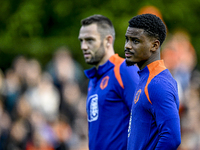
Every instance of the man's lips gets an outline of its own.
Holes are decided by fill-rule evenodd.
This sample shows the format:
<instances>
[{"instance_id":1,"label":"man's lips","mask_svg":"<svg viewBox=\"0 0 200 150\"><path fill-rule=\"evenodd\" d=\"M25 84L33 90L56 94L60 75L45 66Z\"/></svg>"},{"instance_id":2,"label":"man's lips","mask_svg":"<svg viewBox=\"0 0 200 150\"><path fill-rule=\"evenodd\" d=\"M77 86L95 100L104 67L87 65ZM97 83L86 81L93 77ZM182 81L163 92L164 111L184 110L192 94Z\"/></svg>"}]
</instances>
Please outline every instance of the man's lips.
<instances>
[{"instance_id":1,"label":"man's lips","mask_svg":"<svg viewBox=\"0 0 200 150\"><path fill-rule=\"evenodd\" d=\"M84 53L84 57L88 57L92 54L89 53Z\"/></svg>"},{"instance_id":2,"label":"man's lips","mask_svg":"<svg viewBox=\"0 0 200 150\"><path fill-rule=\"evenodd\" d=\"M130 57L135 54L129 50L125 50L125 57Z\"/></svg>"},{"instance_id":3,"label":"man's lips","mask_svg":"<svg viewBox=\"0 0 200 150\"><path fill-rule=\"evenodd\" d=\"M125 53L125 57L127 57L127 58L132 56L132 54L130 53Z\"/></svg>"}]
</instances>

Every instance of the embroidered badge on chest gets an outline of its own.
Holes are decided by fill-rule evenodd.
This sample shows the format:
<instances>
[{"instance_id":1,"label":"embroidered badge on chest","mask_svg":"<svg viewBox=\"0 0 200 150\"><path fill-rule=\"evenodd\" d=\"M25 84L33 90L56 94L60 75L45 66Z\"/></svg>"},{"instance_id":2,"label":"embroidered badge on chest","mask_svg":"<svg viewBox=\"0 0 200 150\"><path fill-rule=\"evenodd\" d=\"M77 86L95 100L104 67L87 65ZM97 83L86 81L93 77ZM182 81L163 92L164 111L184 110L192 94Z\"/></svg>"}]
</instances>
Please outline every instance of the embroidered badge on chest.
<instances>
[{"instance_id":1,"label":"embroidered badge on chest","mask_svg":"<svg viewBox=\"0 0 200 150\"><path fill-rule=\"evenodd\" d=\"M136 94L134 100L135 105L138 101L141 93L141 89L139 89Z\"/></svg>"},{"instance_id":2,"label":"embroidered badge on chest","mask_svg":"<svg viewBox=\"0 0 200 150\"><path fill-rule=\"evenodd\" d=\"M100 87L102 90L106 88L108 84L109 78L109 76L107 76L103 78L101 82Z\"/></svg>"}]
</instances>

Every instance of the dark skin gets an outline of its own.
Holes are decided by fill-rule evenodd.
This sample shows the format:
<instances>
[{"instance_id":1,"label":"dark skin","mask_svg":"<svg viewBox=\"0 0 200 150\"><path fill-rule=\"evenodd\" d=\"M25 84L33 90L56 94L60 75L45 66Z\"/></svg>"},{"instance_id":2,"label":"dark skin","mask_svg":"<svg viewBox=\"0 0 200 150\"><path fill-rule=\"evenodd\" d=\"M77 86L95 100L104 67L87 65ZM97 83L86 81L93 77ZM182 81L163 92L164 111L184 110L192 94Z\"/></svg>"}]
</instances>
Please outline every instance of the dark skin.
<instances>
[{"instance_id":1,"label":"dark skin","mask_svg":"<svg viewBox=\"0 0 200 150\"><path fill-rule=\"evenodd\" d=\"M145 30L143 29L128 27L125 36L126 40L125 45L125 53L126 61L131 63L130 64L130 65L137 64L141 71L145 66L157 60L160 60L160 42L159 40L149 36Z\"/></svg>"}]
</instances>

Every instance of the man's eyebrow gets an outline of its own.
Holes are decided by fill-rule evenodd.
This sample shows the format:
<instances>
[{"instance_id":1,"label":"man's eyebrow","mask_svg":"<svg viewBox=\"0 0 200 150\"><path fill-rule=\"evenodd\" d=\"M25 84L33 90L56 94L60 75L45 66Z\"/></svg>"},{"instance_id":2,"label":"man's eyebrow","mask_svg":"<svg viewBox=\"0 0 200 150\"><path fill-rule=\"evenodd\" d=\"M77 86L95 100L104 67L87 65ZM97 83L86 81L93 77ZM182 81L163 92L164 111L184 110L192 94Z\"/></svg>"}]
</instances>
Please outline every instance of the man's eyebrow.
<instances>
[{"instance_id":1,"label":"man's eyebrow","mask_svg":"<svg viewBox=\"0 0 200 150\"><path fill-rule=\"evenodd\" d=\"M78 39L86 39L86 40L90 39L94 39L94 38L90 36L91 37L78 37Z\"/></svg>"},{"instance_id":2,"label":"man's eyebrow","mask_svg":"<svg viewBox=\"0 0 200 150\"><path fill-rule=\"evenodd\" d=\"M90 36L90 37L83 38L86 40L95 40L95 38Z\"/></svg>"},{"instance_id":3,"label":"man's eyebrow","mask_svg":"<svg viewBox=\"0 0 200 150\"><path fill-rule=\"evenodd\" d=\"M134 40L139 38L135 37L125 35L125 38L135 39Z\"/></svg>"},{"instance_id":4,"label":"man's eyebrow","mask_svg":"<svg viewBox=\"0 0 200 150\"><path fill-rule=\"evenodd\" d=\"M125 35L125 38L133 38L131 36Z\"/></svg>"},{"instance_id":5,"label":"man's eyebrow","mask_svg":"<svg viewBox=\"0 0 200 150\"><path fill-rule=\"evenodd\" d=\"M140 38L134 37L129 37L132 39L138 39Z\"/></svg>"},{"instance_id":6,"label":"man's eyebrow","mask_svg":"<svg viewBox=\"0 0 200 150\"><path fill-rule=\"evenodd\" d=\"M92 37L87 37L84 39L95 39Z\"/></svg>"}]
</instances>

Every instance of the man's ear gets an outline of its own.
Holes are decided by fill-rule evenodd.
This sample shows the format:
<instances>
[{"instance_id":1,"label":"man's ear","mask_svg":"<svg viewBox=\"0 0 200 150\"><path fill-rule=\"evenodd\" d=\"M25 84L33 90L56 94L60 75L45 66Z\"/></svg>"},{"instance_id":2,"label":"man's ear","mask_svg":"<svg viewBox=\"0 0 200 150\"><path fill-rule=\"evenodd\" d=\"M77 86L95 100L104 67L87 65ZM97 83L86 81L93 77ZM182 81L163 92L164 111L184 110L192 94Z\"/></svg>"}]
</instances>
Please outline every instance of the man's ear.
<instances>
[{"instance_id":1,"label":"man's ear","mask_svg":"<svg viewBox=\"0 0 200 150\"><path fill-rule=\"evenodd\" d=\"M106 36L106 46L108 47L113 44L113 37L111 35L107 35L109 36Z\"/></svg>"},{"instance_id":2,"label":"man's ear","mask_svg":"<svg viewBox=\"0 0 200 150\"><path fill-rule=\"evenodd\" d=\"M158 40L154 40L152 43L151 51L154 52L158 49L159 49L160 45L160 41Z\"/></svg>"}]
</instances>

